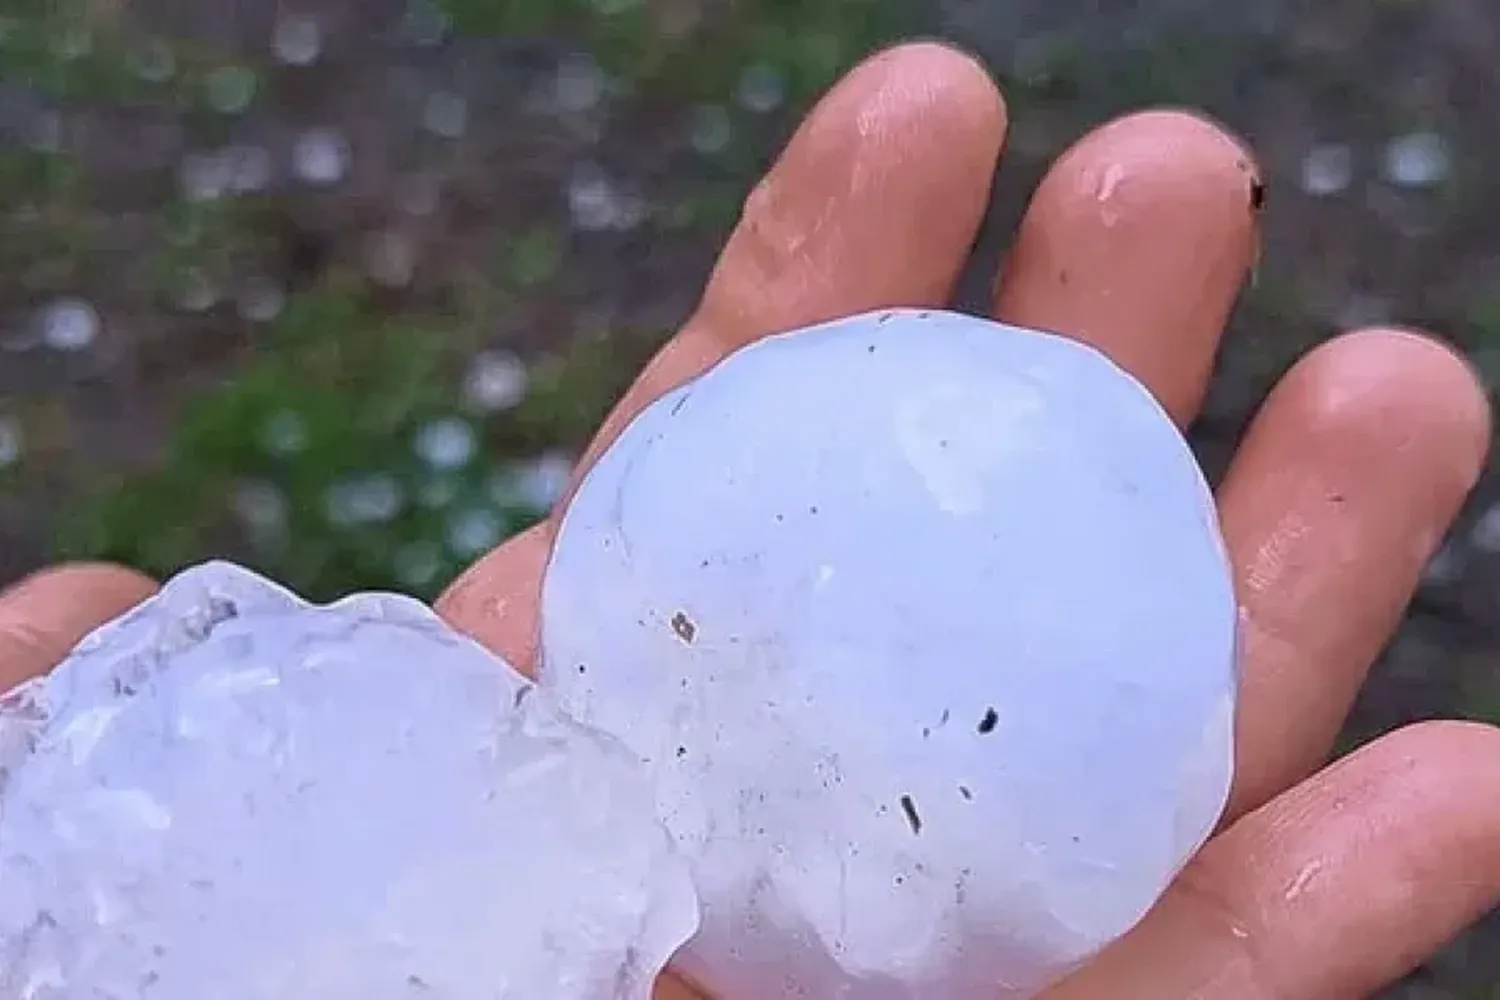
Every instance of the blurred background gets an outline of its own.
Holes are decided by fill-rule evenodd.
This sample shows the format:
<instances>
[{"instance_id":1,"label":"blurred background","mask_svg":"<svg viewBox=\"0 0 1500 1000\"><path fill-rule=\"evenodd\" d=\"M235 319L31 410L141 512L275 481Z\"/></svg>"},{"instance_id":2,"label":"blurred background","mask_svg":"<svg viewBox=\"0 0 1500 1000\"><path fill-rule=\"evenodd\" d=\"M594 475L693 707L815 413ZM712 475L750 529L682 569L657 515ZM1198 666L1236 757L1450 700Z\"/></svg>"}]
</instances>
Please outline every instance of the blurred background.
<instances>
[{"instance_id":1,"label":"blurred background","mask_svg":"<svg viewBox=\"0 0 1500 1000\"><path fill-rule=\"evenodd\" d=\"M1236 315L1195 445L1216 474L1254 406L1291 359L1343 326L1384 320L1424 324L1463 346L1487 378L1500 374L1500 9L1484 0L790 0L3 0L0 24L0 583L62 556L114 557L161 575L210 555L230 555L321 599L359 588L393 588L431 597L468 561L535 519L560 488L572 457L644 357L685 317L748 188L816 94L873 47L912 34L949 38L981 54L1006 87L1014 123L1004 172L967 294L978 301L1008 230L1047 161L1090 126L1119 111L1162 101L1205 107L1255 142L1271 181L1264 263ZM1431 567L1406 625L1387 651L1346 738L1350 745L1403 721L1449 713L1500 721L1500 503L1489 479ZM1500 920L1490 919L1388 995L1412 1000L1500 998Z\"/></svg>"}]
</instances>

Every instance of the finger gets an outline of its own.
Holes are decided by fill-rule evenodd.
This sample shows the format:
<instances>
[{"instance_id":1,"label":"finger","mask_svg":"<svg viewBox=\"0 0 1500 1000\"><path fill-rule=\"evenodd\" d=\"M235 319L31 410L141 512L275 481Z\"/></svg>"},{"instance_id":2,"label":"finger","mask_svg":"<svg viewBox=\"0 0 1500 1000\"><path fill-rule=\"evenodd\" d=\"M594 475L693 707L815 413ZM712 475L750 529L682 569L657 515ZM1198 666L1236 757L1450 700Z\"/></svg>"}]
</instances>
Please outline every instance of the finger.
<instances>
[{"instance_id":1,"label":"finger","mask_svg":"<svg viewBox=\"0 0 1500 1000\"><path fill-rule=\"evenodd\" d=\"M112 564L80 563L49 568L28 577L0 593L0 693L53 668L89 632L151 596L158 588L153 580L133 570Z\"/></svg>"},{"instance_id":2,"label":"finger","mask_svg":"<svg viewBox=\"0 0 1500 1000\"><path fill-rule=\"evenodd\" d=\"M991 79L976 61L943 45L917 42L885 50L855 68L817 104L770 172L749 195L740 220L722 252L696 314L648 366L603 425L581 466L587 466L643 406L754 339L850 314L891 306L941 306L950 298L981 223L1006 127L1005 105Z\"/></svg>"},{"instance_id":3,"label":"finger","mask_svg":"<svg viewBox=\"0 0 1500 1000\"><path fill-rule=\"evenodd\" d=\"M1186 112L1158 111L1126 116L1095 131L1068 150L1049 171L1031 201L997 288L993 311L1004 322L1068 335L1096 347L1148 386L1178 423L1186 425L1200 408L1222 328L1257 254L1260 175L1244 145L1206 120Z\"/></svg>"},{"instance_id":4,"label":"finger","mask_svg":"<svg viewBox=\"0 0 1500 1000\"><path fill-rule=\"evenodd\" d=\"M1404 729L1371 744L1248 816L1209 844L1148 917L1129 935L1045 1000L1137 1000L1330 1000L1365 997L1403 975L1470 923L1500 903L1500 730L1471 723L1429 723Z\"/></svg>"},{"instance_id":5,"label":"finger","mask_svg":"<svg viewBox=\"0 0 1500 1000\"><path fill-rule=\"evenodd\" d=\"M531 677L536 661L538 588L550 553L554 523L549 519L506 541L468 568L436 601L434 610L450 624L506 660L514 668Z\"/></svg>"},{"instance_id":6,"label":"finger","mask_svg":"<svg viewBox=\"0 0 1500 1000\"><path fill-rule=\"evenodd\" d=\"M693 987L669 972L661 976L656 983L652 996L653 1000L707 1000L704 994L700 993Z\"/></svg>"},{"instance_id":7,"label":"finger","mask_svg":"<svg viewBox=\"0 0 1500 1000\"><path fill-rule=\"evenodd\" d=\"M1333 340L1302 359L1275 388L1253 423L1219 492L1221 518L1240 593L1243 652L1236 781L1226 820L1254 808L1315 770L1325 760L1368 668L1399 622L1426 562L1475 482L1489 448L1489 412L1485 394L1465 363L1439 343L1410 332L1369 329Z\"/></svg>"},{"instance_id":8,"label":"finger","mask_svg":"<svg viewBox=\"0 0 1500 1000\"><path fill-rule=\"evenodd\" d=\"M981 221L1006 125L1005 107L991 80L973 60L939 44L912 44L885 51L852 70L812 111L772 170L748 198L741 219L719 259L700 306L683 330L652 360L600 429L579 467L585 469L641 407L756 338L831 318L892 305L941 305L950 295ZM533 641L535 593L550 541L548 525L503 545L470 568L437 603L440 613L521 666L529 662Z\"/></svg>"}]
</instances>

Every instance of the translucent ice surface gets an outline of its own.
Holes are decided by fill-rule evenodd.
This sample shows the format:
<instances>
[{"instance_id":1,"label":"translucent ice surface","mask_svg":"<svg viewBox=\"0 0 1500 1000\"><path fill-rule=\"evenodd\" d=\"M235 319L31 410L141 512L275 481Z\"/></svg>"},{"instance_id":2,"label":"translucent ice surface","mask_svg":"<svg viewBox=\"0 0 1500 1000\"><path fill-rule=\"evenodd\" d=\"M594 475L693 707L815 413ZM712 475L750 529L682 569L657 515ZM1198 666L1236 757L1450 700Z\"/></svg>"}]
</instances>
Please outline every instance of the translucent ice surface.
<instances>
[{"instance_id":1,"label":"translucent ice surface","mask_svg":"<svg viewBox=\"0 0 1500 1000\"><path fill-rule=\"evenodd\" d=\"M705 921L678 966L722 1000L798 997L894 1000L1028 997L1135 924L1215 825L1230 785L1237 607L1210 493L1182 436L1146 390L1094 350L1066 340L950 313L897 311L852 318L754 344L645 410L591 471L568 509L544 584L542 682L577 719L616 735L648 761L664 820L692 861Z\"/></svg>"},{"instance_id":2,"label":"translucent ice surface","mask_svg":"<svg viewBox=\"0 0 1500 1000\"><path fill-rule=\"evenodd\" d=\"M658 822L636 758L613 741L563 720L531 685L412 600L369 594L319 609L234 566L212 563L175 578L159 596L89 638L49 677L11 692L0 709L0 996L12 1000L646 1000L657 970L697 926L696 901L684 866Z\"/></svg>"}]
</instances>

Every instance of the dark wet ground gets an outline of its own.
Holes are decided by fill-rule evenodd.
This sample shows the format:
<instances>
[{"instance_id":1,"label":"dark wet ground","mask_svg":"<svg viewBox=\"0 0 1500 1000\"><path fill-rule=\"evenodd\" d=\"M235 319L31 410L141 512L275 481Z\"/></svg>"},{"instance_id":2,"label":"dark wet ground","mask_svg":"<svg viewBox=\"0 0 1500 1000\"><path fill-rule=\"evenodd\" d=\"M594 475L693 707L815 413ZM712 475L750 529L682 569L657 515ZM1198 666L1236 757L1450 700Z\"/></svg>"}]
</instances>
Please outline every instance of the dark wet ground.
<instances>
[{"instance_id":1,"label":"dark wet ground","mask_svg":"<svg viewBox=\"0 0 1500 1000\"><path fill-rule=\"evenodd\" d=\"M1253 140L1270 179L1263 268L1235 319L1197 442L1210 468L1219 467L1258 398L1295 356L1343 326L1380 320L1422 324L1460 343L1487 377L1500 377L1500 9L1478 0L1213 3L1208 0L953 0L905 7L875 0L757 3L720 0L452 3L446 9L398 0L14 0L0 15L0 455L10 484L0 500L0 575L11 578L64 552L120 556L158 571L225 550L316 594L379 585L432 593L469 555L523 522L637 361L686 313L741 196L817 88L881 39L931 33L975 49L1007 83L1015 130L970 291L977 295L1029 188L1062 146L1114 112L1161 101L1204 107ZM1359 705L1355 736L1438 714L1500 719L1500 494L1485 479ZM1500 922L1491 919L1389 995L1450 1000L1494 997L1500 980Z\"/></svg>"}]
</instances>

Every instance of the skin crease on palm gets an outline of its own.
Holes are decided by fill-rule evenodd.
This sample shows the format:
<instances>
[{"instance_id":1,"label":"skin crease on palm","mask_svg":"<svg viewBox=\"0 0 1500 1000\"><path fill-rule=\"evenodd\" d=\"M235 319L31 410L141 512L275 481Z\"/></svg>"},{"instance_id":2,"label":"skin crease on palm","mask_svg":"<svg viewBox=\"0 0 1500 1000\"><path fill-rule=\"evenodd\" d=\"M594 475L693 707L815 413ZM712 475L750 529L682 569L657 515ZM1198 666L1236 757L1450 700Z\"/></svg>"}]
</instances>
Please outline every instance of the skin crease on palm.
<instances>
[{"instance_id":1,"label":"skin crease on palm","mask_svg":"<svg viewBox=\"0 0 1500 1000\"><path fill-rule=\"evenodd\" d=\"M1220 831L1143 922L1091 964L1046 994L1046 1000L1328 1000L1364 997L1409 970L1464 926L1500 903L1500 730L1466 722L1425 723L1397 731L1324 768L1337 731L1370 664L1393 630L1426 561L1476 479L1490 443L1488 401L1462 360L1416 331L1369 329L1347 333L1315 349L1288 372L1259 412L1217 496L1240 595L1244 653L1236 784ZM946 304L981 220L1007 128L1005 104L984 71L966 56L936 44L909 44L876 55L855 69L820 102L747 203L694 316L651 362L603 426L584 461L589 462L642 406L740 346L768 334L878 307ZM1010 323L1054 331L1095 345L1147 384L1179 423L1188 423L1201 403L1222 327L1259 250L1252 188L1260 183L1250 152L1216 126L1190 113L1157 110L1126 117L1089 134L1061 157L1036 192L996 286L993 315ZM0 688L49 668L87 631L151 594L155 582L120 567L88 564L46 570L0 594ZM538 587L551 536L548 522L488 554L438 601L444 616L520 666L533 661ZM707 1000L668 975L656 1000Z\"/></svg>"}]
</instances>

